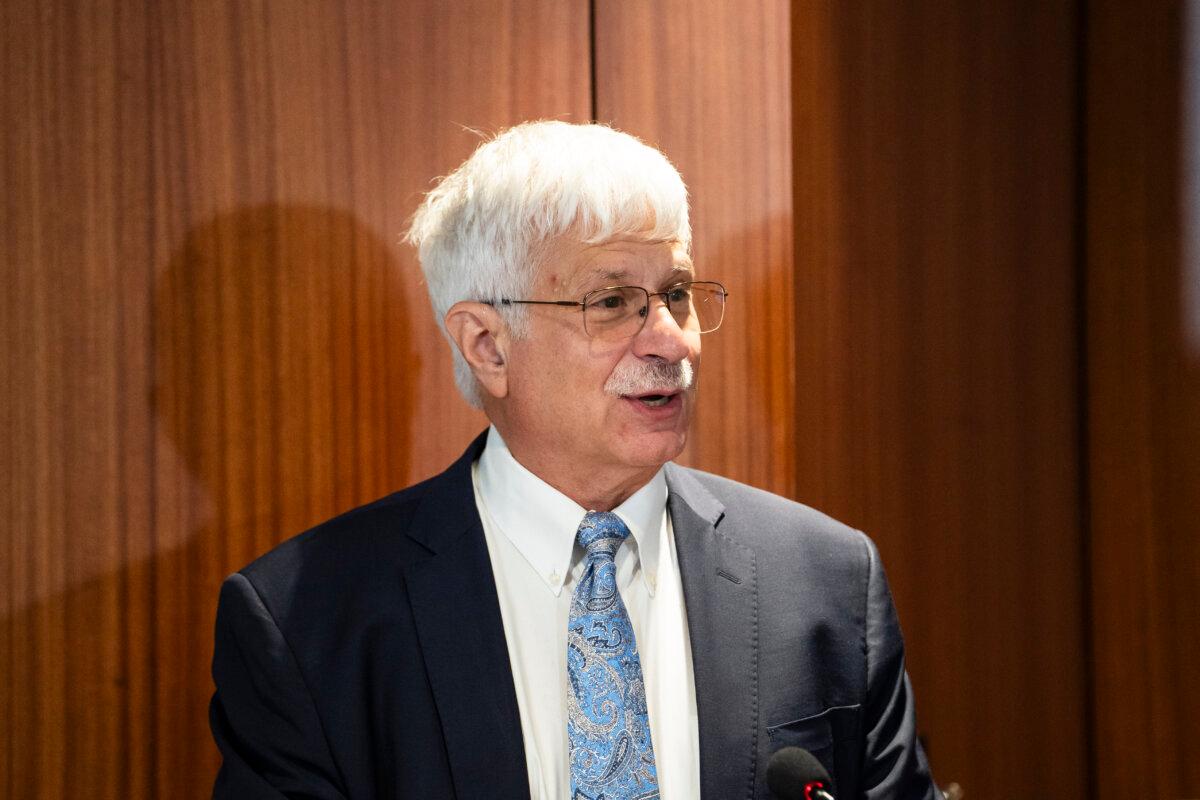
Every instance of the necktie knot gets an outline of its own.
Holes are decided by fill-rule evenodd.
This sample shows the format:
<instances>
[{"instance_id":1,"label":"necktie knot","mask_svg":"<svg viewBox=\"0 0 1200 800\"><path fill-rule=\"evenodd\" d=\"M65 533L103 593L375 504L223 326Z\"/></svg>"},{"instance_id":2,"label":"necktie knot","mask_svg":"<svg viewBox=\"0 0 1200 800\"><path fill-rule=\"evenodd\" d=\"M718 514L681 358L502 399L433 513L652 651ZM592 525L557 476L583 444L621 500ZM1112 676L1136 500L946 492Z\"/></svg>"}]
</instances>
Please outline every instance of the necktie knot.
<instances>
[{"instance_id":1,"label":"necktie knot","mask_svg":"<svg viewBox=\"0 0 1200 800\"><path fill-rule=\"evenodd\" d=\"M613 559L620 545L631 533L619 516L610 512L588 512L577 530L576 539L585 550L589 561L599 558Z\"/></svg>"}]
</instances>

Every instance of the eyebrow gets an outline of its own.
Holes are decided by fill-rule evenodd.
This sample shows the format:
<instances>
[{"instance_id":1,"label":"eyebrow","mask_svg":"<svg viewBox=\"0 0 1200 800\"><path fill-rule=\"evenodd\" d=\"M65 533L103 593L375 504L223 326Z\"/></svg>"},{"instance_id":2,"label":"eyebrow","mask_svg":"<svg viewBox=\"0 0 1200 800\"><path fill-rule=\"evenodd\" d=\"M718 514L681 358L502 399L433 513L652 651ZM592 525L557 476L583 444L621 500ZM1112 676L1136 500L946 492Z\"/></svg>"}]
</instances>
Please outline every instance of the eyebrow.
<instances>
[{"instance_id":1,"label":"eyebrow","mask_svg":"<svg viewBox=\"0 0 1200 800\"><path fill-rule=\"evenodd\" d=\"M598 278L606 283L621 283L629 279L630 273L624 270L608 270L606 271L597 271L587 274L580 283L581 286L587 285ZM670 278L674 278L681 274L694 275L694 267L691 260L673 264L670 274Z\"/></svg>"}]
</instances>

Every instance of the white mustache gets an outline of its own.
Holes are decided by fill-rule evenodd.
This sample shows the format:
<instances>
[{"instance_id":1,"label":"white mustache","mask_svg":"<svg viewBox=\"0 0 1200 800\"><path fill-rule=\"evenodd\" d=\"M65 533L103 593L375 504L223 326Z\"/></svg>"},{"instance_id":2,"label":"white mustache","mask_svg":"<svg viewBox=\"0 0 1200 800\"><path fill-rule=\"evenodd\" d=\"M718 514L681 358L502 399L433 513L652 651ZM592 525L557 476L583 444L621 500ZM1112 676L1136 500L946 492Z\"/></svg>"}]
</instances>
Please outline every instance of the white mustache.
<instances>
[{"instance_id":1,"label":"white mustache","mask_svg":"<svg viewBox=\"0 0 1200 800\"><path fill-rule=\"evenodd\" d=\"M677 391L685 391L692 385L694 378L694 370L689 358L672 364L664 361L630 361L620 363L606 382L604 389L606 393L619 396L637 396L655 393L667 394Z\"/></svg>"}]
</instances>

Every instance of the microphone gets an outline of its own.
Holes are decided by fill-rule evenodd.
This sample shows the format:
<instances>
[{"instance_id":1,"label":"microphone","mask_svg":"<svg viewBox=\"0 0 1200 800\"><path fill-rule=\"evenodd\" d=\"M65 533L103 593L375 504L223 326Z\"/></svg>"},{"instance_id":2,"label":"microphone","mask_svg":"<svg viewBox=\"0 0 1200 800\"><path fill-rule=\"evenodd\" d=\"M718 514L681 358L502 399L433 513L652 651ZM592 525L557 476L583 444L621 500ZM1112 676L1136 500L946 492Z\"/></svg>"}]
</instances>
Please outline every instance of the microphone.
<instances>
[{"instance_id":1,"label":"microphone","mask_svg":"<svg viewBox=\"0 0 1200 800\"><path fill-rule=\"evenodd\" d=\"M777 751L770 758L766 772L768 788L778 800L836 800L831 793L831 780L829 774L815 756L805 749L789 745Z\"/></svg>"}]
</instances>

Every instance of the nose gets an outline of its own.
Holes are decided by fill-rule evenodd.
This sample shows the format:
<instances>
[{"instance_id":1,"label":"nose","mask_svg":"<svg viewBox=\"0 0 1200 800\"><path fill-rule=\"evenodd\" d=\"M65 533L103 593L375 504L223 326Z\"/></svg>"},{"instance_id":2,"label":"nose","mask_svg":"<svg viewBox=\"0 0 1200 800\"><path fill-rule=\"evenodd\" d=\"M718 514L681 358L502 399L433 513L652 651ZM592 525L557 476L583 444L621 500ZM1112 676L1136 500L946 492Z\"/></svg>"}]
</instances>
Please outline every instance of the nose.
<instances>
[{"instance_id":1,"label":"nose","mask_svg":"<svg viewBox=\"0 0 1200 800\"><path fill-rule=\"evenodd\" d=\"M662 297L650 297L650 304L647 310L647 318L642 329L634 338L632 347L635 355L643 358L656 357L661 358L670 363L675 363L689 357L695 357L699 352L699 333L684 331L670 312Z\"/></svg>"}]
</instances>

